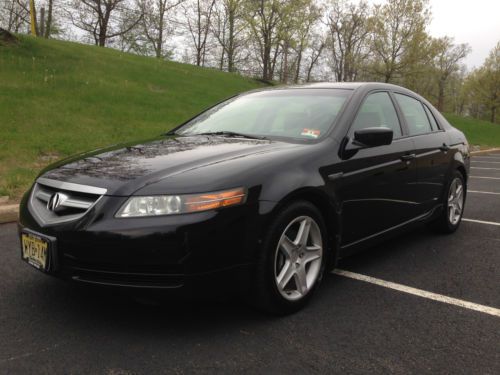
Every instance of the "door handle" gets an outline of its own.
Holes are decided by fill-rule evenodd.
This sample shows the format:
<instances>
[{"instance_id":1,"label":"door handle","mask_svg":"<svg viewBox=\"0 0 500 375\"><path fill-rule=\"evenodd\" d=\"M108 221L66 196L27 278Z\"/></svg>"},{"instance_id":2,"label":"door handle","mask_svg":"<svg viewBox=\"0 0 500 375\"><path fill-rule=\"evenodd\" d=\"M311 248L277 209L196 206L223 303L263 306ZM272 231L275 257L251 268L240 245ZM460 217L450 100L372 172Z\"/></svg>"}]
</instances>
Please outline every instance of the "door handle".
<instances>
[{"instance_id":1,"label":"door handle","mask_svg":"<svg viewBox=\"0 0 500 375\"><path fill-rule=\"evenodd\" d=\"M442 143L444 144L440 147L439 148L441 151L446 152L450 150L450 145L449 147L446 143Z\"/></svg>"},{"instance_id":2,"label":"door handle","mask_svg":"<svg viewBox=\"0 0 500 375\"><path fill-rule=\"evenodd\" d=\"M413 154L406 154L401 156L401 160L407 162L412 160L416 158L416 154L412 153Z\"/></svg>"}]
</instances>

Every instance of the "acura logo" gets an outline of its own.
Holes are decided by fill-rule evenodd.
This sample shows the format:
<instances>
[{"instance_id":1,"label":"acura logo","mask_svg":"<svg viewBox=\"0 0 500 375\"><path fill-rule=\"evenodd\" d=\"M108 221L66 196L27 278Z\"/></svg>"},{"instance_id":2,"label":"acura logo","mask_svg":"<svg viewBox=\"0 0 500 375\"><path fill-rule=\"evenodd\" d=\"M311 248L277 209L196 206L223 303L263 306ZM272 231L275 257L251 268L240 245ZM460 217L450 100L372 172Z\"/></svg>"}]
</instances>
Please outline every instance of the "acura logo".
<instances>
[{"instance_id":1,"label":"acura logo","mask_svg":"<svg viewBox=\"0 0 500 375\"><path fill-rule=\"evenodd\" d=\"M57 212L63 204L68 198L68 196L62 193L59 193L59 192L52 195L47 203L47 209L53 212Z\"/></svg>"}]
</instances>

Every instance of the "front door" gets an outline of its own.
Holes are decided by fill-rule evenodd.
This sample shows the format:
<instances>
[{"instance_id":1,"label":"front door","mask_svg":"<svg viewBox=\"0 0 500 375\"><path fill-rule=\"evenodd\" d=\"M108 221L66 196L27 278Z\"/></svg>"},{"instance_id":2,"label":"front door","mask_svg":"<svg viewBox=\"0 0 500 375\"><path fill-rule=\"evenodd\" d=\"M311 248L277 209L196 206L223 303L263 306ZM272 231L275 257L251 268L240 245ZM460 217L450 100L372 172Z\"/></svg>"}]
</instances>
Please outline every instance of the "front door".
<instances>
[{"instance_id":1,"label":"front door","mask_svg":"<svg viewBox=\"0 0 500 375\"><path fill-rule=\"evenodd\" d=\"M387 127L393 130L394 136L393 141L390 145L359 149L355 153L342 156L343 161L337 166L342 176L331 182L331 187L341 205L342 229L342 246L346 246L371 237L412 219L416 216L416 203L414 197L416 175L415 154L413 140L409 138L404 138L401 125L391 97L388 92L378 91L367 95L358 112L348 132L347 137L352 140L356 130L371 127Z\"/></svg>"}]
</instances>

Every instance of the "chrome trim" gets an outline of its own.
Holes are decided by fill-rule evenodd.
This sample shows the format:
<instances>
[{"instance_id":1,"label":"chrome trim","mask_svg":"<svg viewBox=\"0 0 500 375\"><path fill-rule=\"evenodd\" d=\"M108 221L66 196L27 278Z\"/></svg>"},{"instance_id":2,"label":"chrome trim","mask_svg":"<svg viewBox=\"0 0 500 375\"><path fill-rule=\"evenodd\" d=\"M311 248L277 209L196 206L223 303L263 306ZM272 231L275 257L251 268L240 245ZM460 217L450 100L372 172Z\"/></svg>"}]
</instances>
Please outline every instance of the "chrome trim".
<instances>
[{"instance_id":1,"label":"chrome trim","mask_svg":"<svg viewBox=\"0 0 500 375\"><path fill-rule=\"evenodd\" d=\"M98 195L102 195L106 194L107 190L108 189L91 186L55 180L39 177L36 182L44 185L58 189L73 191L83 193L93 194Z\"/></svg>"},{"instance_id":2,"label":"chrome trim","mask_svg":"<svg viewBox=\"0 0 500 375\"><path fill-rule=\"evenodd\" d=\"M94 202L93 200L89 201L82 199L69 198L60 203L60 206L67 207L75 208L86 209L90 208ZM36 190L35 195L35 197L47 203L48 203L52 195L44 191L40 190Z\"/></svg>"},{"instance_id":3,"label":"chrome trim","mask_svg":"<svg viewBox=\"0 0 500 375\"><path fill-rule=\"evenodd\" d=\"M77 220L81 218L88 213L90 209L94 207L101 199L107 190L102 188L65 182L43 178L39 178L34 185L29 199L28 206L29 211L40 226L48 226L56 224L65 223ZM46 206L53 194L43 190L46 187L58 190L64 190L69 193L73 192L94 195L95 199L89 197L88 200L82 197L77 197L71 196L60 205L66 207L79 209L83 211L74 214L58 216L56 212L49 211ZM54 194L59 192L55 190Z\"/></svg>"}]
</instances>

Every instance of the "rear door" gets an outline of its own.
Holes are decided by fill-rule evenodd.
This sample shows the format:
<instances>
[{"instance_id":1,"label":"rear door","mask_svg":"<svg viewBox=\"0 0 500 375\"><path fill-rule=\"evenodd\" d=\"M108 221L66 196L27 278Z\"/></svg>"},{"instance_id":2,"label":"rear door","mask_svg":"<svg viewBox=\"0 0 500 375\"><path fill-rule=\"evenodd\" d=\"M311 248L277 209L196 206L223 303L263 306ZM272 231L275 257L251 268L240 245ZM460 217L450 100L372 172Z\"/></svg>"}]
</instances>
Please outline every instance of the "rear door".
<instances>
[{"instance_id":1,"label":"rear door","mask_svg":"<svg viewBox=\"0 0 500 375\"><path fill-rule=\"evenodd\" d=\"M335 167L342 172L332 175L341 177L332 182L332 187L341 203L342 229L342 245L345 246L370 237L405 222L415 216L415 204L413 196L413 191L416 180L416 171L413 140L405 136L399 117L390 94L385 91L370 92L365 98L348 132L347 137L352 140L355 130L371 127L390 127L394 133L394 138L392 144L378 147L359 149L352 155L342 156L342 162Z\"/></svg>"},{"instance_id":2,"label":"rear door","mask_svg":"<svg viewBox=\"0 0 500 375\"><path fill-rule=\"evenodd\" d=\"M420 215L428 212L440 202L442 196L443 190L446 185L446 179L452 155L449 151L448 140L446 132L439 128L438 124L428 107L419 100L410 96L398 93L393 93L405 119L410 137L414 140L416 156L417 178L417 186L415 199L419 202L418 208Z\"/></svg>"}]
</instances>

